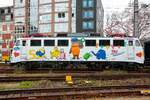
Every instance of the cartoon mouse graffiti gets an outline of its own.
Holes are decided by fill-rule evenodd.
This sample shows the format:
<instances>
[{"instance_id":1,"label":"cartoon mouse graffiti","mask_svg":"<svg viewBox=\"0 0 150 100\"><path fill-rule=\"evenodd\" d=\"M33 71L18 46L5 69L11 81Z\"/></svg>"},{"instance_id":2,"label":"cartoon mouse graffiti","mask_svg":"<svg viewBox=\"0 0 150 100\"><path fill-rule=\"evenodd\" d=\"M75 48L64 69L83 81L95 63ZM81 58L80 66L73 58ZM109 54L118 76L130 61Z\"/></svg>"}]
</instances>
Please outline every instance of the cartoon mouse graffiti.
<instances>
[{"instance_id":1,"label":"cartoon mouse graffiti","mask_svg":"<svg viewBox=\"0 0 150 100\"><path fill-rule=\"evenodd\" d=\"M74 59L79 59L80 51L80 46L77 38L76 37L72 38L71 42L72 40L72 45L70 49L70 55L72 52L73 58Z\"/></svg>"}]
</instances>

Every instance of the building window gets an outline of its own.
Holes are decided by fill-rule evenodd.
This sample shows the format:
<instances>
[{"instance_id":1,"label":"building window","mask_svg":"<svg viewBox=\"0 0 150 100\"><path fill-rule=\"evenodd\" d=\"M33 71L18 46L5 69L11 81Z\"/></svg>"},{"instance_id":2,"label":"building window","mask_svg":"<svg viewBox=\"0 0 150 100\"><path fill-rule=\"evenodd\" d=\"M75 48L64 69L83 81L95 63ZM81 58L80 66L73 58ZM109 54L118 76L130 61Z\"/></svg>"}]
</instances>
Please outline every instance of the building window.
<instances>
[{"instance_id":1,"label":"building window","mask_svg":"<svg viewBox=\"0 0 150 100\"><path fill-rule=\"evenodd\" d=\"M51 25L49 24L41 24L40 26L39 24L39 29L40 33L46 33L51 32Z\"/></svg>"},{"instance_id":2,"label":"building window","mask_svg":"<svg viewBox=\"0 0 150 100\"><path fill-rule=\"evenodd\" d=\"M20 3L23 3L23 0L20 0Z\"/></svg>"},{"instance_id":3,"label":"building window","mask_svg":"<svg viewBox=\"0 0 150 100\"><path fill-rule=\"evenodd\" d=\"M23 26L16 26L15 29L15 33L24 33L25 31L25 27Z\"/></svg>"},{"instance_id":4,"label":"building window","mask_svg":"<svg viewBox=\"0 0 150 100\"><path fill-rule=\"evenodd\" d=\"M7 25L3 25L2 27L2 31L7 31Z\"/></svg>"},{"instance_id":5,"label":"building window","mask_svg":"<svg viewBox=\"0 0 150 100\"><path fill-rule=\"evenodd\" d=\"M5 18L6 21L11 21L11 15L6 15Z\"/></svg>"},{"instance_id":6,"label":"building window","mask_svg":"<svg viewBox=\"0 0 150 100\"><path fill-rule=\"evenodd\" d=\"M72 17L74 17L74 13L72 13Z\"/></svg>"},{"instance_id":7,"label":"building window","mask_svg":"<svg viewBox=\"0 0 150 100\"><path fill-rule=\"evenodd\" d=\"M85 21L87 22L83 22L83 29L94 29L94 22L92 21Z\"/></svg>"},{"instance_id":8,"label":"building window","mask_svg":"<svg viewBox=\"0 0 150 100\"><path fill-rule=\"evenodd\" d=\"M62 13L62 17L64 18L65 17L65 13Z\"/></svg>"},{"instance_id":9,"label":"building window","mask_svg":"<svg viewBox=\"0 0 150 100\"><path fill-rule=\"evenodd\" d=\"M5 9L1 9L1 14L4 14L5 11L3 10Z\"/></svg>"},{"instance_id":10,"label":"building window","mask_svg":"<svg viewBox=\"0 0 150 100\"><path fill-rule=\"evenodd\" d=\"M93 11L89 10L91 11L83 11L83 18L93 18L94 16L94 15Z\"/></svg>"},{"instance_id":11,"label":"building window","mask_svg":"<svg viewBox=\"0 0 150 100\"><path fill-rule=\"evenodd\" d=\"M18 9L14 9L14 16L16 17L21 16L25 16L25 8L20 8Z\"/></svg>"},{"instance_id":12,"label":"building window","mask_svg":"<svg viewBox=\"0 0 150 100\"><path fill-rule=\"evenodd\" d=\"M58 12L58 18L65 18L65 13L64 12L60 12L59 14Z\"/></svg>"},{"instance_id":13,"label":"building window","mask_svg":"<svg viewBox=\"0 0 150 100\"><path fill-rule=\"evenodd\" d=\"M58 13L58 18L61 18L61 13Z\"/></svg>"},{"instance_id":14,"label":"building window","mask_svg":"<svg viewBox=\"0 0 150 100\"><path fill-rule=\"evenodd\" d=\"M36 26L30 25L29 30L30 28L29 32L30 30L30 33L37 33L38 32L38 28Z\"/></svg>"},{"instance_id":15,"label":"building window","mask_svg":"<svg viewBox=\"0 0 150 100\"><path fill-rule=\"evenodd\" d=\"M83 0L83 8L94 7L94 1L92 0Z\"/></svg>"},{"instance_id":16,"label":"building window","mask_svg":"<svg viewBox=\"0 0 150 100\"><path fill-rule=\"evenodd\" d=\"M8 8L8 13L11 13L11 8Z\"/></svg>"},{"instance_id":17,"label":"building window","mask_svg":"<svg viewBox=\"0 0 150 100\"><path fill-rule=\"evenodd\" d=\"M40 18L40 23L46 23L51 21L51 15L45 14L47 15L41 15Z\"/></svg>"}]
</instances>

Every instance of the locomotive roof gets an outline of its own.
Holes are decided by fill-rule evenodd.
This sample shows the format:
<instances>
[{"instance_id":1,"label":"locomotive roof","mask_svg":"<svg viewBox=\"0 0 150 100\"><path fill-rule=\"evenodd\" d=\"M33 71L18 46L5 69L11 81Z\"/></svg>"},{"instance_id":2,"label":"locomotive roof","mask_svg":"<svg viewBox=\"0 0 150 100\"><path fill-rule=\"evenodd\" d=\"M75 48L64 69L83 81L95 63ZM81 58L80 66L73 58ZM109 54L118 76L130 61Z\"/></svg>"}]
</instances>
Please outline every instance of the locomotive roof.
<instances>
[{"instance_id":1,"label":"locomotive roof","mask_svg":"<svg viewBox=\"0 0 150 100\"><path fill-rule=\"evenodd\" d=\"M139 38L131 37L76 37L79 38L93 38L94 40L94 38L107 39L137 39ZM62 39L65 38L63 39L67 38L65 39L72 38L74 37L28 37L26 38L17 38L20 39L57 39L55 38L59 39L60 38Z\"/></svg>"}]
</instances>

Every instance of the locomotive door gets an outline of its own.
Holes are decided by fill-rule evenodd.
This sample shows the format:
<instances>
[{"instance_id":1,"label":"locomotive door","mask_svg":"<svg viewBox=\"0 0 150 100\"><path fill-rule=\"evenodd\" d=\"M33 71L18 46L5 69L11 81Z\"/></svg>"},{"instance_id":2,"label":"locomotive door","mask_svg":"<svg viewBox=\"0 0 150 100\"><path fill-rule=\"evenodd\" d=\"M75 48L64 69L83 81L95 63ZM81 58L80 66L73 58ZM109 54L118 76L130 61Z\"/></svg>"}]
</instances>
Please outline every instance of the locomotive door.
<instances>
[{"instance_id":1,"label":"locomotive door","mask_svg":"<svg viewBox=\"0 0 150 100\"><path fill-rule=\"evenodd\" d=\"M127 47L127 54L128 60L134 60L135 59L134 46L133 40L128 40Z\"/></svg>"},{"instance_id":2,"label":"locomotive door","mask_svg":"<svg viewBox=\"0 0 150 100\"><path fill-rule=\"evenodd\" d=\"M27 59L27 50L28 52L27 48L28 49L27 45L27 41L26 40L22 40L22 45L20 49L22 50L20 50L21 52L21 59L23 60Z\"/></svg>"}]
</instances>

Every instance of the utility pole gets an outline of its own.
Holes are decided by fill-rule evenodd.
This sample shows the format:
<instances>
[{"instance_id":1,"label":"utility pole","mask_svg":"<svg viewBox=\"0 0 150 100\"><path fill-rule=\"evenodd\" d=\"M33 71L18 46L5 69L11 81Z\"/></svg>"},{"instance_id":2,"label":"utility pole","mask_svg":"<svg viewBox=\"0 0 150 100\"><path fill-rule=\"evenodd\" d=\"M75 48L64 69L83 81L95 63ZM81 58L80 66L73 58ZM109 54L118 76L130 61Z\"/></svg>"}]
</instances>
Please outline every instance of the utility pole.
<instances>
[{"instance_id":1,"label":"utility pole","mask_svg":"<svg viewBox=\"0 0 150 100\"><path fill-rule=\"evenodd\" d=\"M139 35L138 22L138 18L139 14L138 16L139 13L138 0L134 0L134 20L133 18L134 22L134 29L133 33L134 31L133 35L134 37L138 37Z\"/></svg>"}]
</instances>

